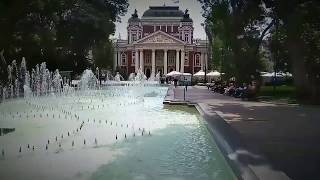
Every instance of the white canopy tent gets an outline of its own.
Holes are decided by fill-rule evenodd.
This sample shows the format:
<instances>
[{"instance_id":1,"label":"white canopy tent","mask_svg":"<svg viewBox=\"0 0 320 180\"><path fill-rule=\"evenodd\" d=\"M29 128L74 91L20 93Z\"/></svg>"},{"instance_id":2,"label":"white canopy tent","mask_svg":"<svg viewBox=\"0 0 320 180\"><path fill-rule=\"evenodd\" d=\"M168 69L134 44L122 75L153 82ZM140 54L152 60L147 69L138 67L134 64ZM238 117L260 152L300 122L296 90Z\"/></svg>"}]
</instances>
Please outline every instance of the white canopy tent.
<instances>
[{"instance_id":1,"label":"white canopy tent","mask_svg":"<svg viewBox=\"0 0 320 180\"><path fill-rule=\"evenodd\" d=\"M205 76L205 72L202 70L200 70L200 71L194 74L193 76L198 77L204 77Z\"/></svg>"},{"instance_id":2,"label":"white canopy tent","mask_svg":"<svg viewBox=\"0 0 320 180\"><path fill-rule=\"evenodd\" d=\"M209 77L220 77L221 75L221 73L217 71L212 71L206 75Z\"/></svg>"},{"instance_id":3,"label":"white canopy tent","mask_svg":"<svg viewBox=\"0 0 320 180\"><path fill-rule=\"evenodd\" d=\"M220 72L216 71L212 71L207 74L208 80L210 82L213 80L218 80L221 76L222 74Z\"/></svg>"},{"instance_id":4,"label":"white canopy tent","mask_svg":"<svg viewBox=\"0 0 320 180\"><path fill-rule=\"evenodd\" d=\"M182 72L173 71L169 72L166 76L169 77L177 77L182 75L182 73L180 73Z\"/></svg>"}]
</instances>

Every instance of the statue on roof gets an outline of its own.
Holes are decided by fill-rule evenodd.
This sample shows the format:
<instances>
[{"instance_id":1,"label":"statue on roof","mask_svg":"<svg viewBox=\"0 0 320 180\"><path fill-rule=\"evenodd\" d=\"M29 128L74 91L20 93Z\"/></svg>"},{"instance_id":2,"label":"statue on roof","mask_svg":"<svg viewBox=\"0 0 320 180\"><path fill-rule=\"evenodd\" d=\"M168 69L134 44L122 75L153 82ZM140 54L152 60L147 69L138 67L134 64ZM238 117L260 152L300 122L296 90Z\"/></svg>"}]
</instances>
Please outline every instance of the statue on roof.
<instances>
[{"instance_id":1,"label":"statue on roof","mask_svg":"<svg viewBox=\"0 0 320 180\"><path fill-rule=\"evenodd\" d=\"M184 15L182 16L186 19L187 19L191 18L189 16L189 12L188 14L189 10L187 9L186 8Z\"/></svg>"},{"instance_id":2,"label":"statue on roof","mask_svg":"<svg viewBox=\"0 0 320 180\"><path fill-rule=\"evenodd\" d=\"M132 17L137 18L138 16L138 14L136 13L138 13L136 9L135 10L133 15L132 13Z\"/></svg>"},{"instance_id":3,"label":"statue on roof","mask_svg":"<svg viewBox=\"0 0 320 180\"><path fill-rule=\"evenodd\" d=\"M187 15L189 11L187 8L185 11L185 15Z\"/></svg>"}]
</instances>

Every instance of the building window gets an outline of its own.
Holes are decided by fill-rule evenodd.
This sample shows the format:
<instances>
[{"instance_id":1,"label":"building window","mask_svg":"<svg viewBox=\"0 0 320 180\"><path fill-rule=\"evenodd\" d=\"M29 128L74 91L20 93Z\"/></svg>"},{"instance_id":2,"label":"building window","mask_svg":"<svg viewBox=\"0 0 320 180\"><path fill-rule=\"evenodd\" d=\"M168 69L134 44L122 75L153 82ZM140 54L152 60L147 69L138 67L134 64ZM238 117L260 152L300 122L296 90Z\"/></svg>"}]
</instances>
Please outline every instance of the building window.
<instances>
[{"instance_id":1,"label":"building window","mask_svg":"<svg viewBox=\"0 0 320 180\"><path fill-rule=\"evenodd\" d=\"M135 63L135 52L132 52L132 65L136 64Z\"/></svg>"},{"instance_id":2,"label":"building window","mask_svg":"<svg viewBox=\"0 0 320 180\"><path fill-rule=\"evenodd\" d=\"M189 52L185 52L185 56L184 63L185 66L189 66Z\"/></svg>"},{"instance_id":3,"label":"building window","mask_svg":"<svg viewBox=\"0 0 320 180\"><path fill-rule=\"evenodd\" d=\"M168 54L168 64L170 65L174 65L175 63L175 52L171 52L169 53Z\"/></svg>"},{"instance_id":4,"label":"building window","mask_svg":"<svg viewBox=\"0 0 320 180\"><path fill-rule=\"evenodd\" d=\"M137 35L136 34L132 34L132 42L136 41L137 39Z\"/></svg>"},{"instance_id":5,"label":"building window","mask_svg":"<svg viewBox=\"0 0 320 180\"><path fill-rule=\"evenodd\" d=\"M145 64L151 64L151 53L145 53Z\"/></svg>"},{"instance_id":6,"label":"building window","mask_svg":"<svg viewBox=\"0 0 320 180\"><path fill-rule=\"evenodd\" d=\"M189 34L185 34L185 42L189 42Z\"/></svg>"},{"instance_id":7,"label":"building window","mask_svg":"<svg viewBox=\"0 0 320 180\"><path fill-rule=\"evenodd\" d=\"M201 61L200 58L200 54L196 54L195 57L194 66L197 67L201 66L201 62L200 64Z\"/></svg>"},{"instance_id":8,"label":"building window","mask_svg":"<svg viewBox=\"0 0 320 180\"><path fill-rule=\"evenodd\" d=\"M126 55L127 54L123 53L121 55L121 63L122 65L126 65Z\"/></svg>"}]
</instances>

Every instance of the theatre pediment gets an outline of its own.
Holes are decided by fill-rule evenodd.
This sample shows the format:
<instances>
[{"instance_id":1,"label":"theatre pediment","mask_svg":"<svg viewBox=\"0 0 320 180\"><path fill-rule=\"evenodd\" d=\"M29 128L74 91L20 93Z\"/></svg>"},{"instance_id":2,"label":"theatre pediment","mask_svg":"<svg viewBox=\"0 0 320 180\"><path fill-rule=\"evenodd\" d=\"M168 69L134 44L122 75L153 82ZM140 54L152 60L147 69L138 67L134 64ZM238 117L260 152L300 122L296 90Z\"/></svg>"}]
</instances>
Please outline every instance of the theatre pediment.
<instances>
[{"instance_id":1,"label":"theatre pediment","mask_svg":"<svg viewBox=\"0 0 320 180\"><path fill-rule=\"evenodd\" d=\"M184 42L179 39L176 38L172 36L161 31L158 31L145 37L135 42L134 44L155 44L153 43L160 44L184 44Z\"/></svg>"}]
</instances>

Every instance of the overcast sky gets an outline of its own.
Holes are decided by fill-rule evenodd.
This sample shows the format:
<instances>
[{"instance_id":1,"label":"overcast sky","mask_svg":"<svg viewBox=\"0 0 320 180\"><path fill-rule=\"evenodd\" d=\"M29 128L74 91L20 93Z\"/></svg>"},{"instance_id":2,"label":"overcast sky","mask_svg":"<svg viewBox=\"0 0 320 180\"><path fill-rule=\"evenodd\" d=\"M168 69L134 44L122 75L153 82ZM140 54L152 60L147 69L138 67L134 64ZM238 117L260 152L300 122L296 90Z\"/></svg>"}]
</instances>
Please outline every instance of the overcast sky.
<instances>
[{"instance_id":1,"label":"overcast sky","mask_svg":"<svg viewBox=\"0 0 320 180\"><path fill-rule=\"evenodd\" d=\"M129 4L128 11L126 15L121 17L121 23L116 23L116 28L115 37L118 37L120 32L120 34L122 39L126 39L127 37L127 22L128 20L134 12L134 9L137 9L139 17L140 19L145 10L146 11L149 7L150 6L161 6L165 4L165 5L170 6L179 6L180 10L185 11L185 9L189 9L189 13L191 18L193 19L194 27L194 38L198 38L205 39L205 33L202 26L200 24L204 22L204 18L202 16L202 11L201 4L196 0L129 0Z\"/></svg>"}]
</instances>

